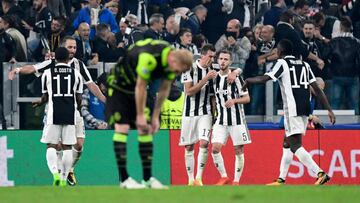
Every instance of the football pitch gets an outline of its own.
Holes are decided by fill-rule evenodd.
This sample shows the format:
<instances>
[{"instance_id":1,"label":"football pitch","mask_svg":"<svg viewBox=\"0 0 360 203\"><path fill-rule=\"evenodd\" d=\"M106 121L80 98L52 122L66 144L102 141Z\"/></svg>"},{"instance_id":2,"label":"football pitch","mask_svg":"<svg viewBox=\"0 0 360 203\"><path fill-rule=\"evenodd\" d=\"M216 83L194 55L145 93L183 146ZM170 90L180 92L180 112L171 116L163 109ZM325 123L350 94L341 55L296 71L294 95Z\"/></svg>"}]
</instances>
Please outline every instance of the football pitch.
<instances>
[{"instance_id":1,"label":"football pitch","mask_svg":"<svg viewBox=\"0 0 360 203\"><path fill-rule=\"evenodd\" d=\"M51 203L56 202L95 203L104 203L117 202L122 203L137 202L146 203L150 202L163 203L209 203L250 202L259 203L263 202L268 203L298 203L302 202L331 203L340 203L357 202L360 198L359 186L323 186L319 187L313 186L282 186L278 187L262 186L212 186L196 187L174 186L167 190L153 190L149 189L139 190L127 190L121 189L115 186L82 186L61 188L57 187L35 186L22 186L18 187L0 188L0 203L21 203L25 202L30 203Z\"/></svg>"}]
</instances>

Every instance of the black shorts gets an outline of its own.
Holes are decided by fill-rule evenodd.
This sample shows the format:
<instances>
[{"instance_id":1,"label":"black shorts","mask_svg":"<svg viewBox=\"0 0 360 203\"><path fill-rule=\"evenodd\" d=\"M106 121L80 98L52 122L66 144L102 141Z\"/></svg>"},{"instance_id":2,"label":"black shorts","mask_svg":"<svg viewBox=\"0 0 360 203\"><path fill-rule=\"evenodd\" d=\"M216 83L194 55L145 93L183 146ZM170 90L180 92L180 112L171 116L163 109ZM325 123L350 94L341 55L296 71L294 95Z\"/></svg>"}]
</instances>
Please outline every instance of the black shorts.
<instances>
[{"instance_id":1,"label":"black shorts","mask_svg":"<svg viewBox=\"0 0 360 203\"><path fill-rule=\"evenodd\" d=\"M136 110L135 95L133 94L127 94L122 92L116 91L114 91L112 96L107 98L105 112L106 119L110 125L112 125L116 123L119 124L129 124L131 129L136 129ZM154 98L148 96L146 104L145 112L146 118L147 116L148 121L150 121L151 116L154 105Z\"/></svg>"}]
</instances>

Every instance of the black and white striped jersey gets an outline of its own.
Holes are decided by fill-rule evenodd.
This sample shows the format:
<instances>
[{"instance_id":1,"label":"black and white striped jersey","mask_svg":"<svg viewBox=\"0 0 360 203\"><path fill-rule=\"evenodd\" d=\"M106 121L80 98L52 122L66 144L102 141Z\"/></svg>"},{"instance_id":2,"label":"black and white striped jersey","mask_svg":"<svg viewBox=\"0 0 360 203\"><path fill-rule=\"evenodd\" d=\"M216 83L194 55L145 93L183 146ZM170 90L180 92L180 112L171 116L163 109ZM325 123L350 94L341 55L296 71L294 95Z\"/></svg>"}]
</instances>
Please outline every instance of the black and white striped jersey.
<instances>
[{"instance_id":1,"label":"black and white striped jersey","mask_svg":"<svg viewBox=\"0 0 360 203\"><path fill-rule=\"evenodd\" d=\"M230 84L227 81L228 75L220 75L220 71L213 83L213 87L216 99L217 115L216 124L221 125L238 125L245 124L245 116L242 104L236 104L230 108L225 107L226 102L231 99L236 99L248 94L248 91L242 91L242 87L244 83L244 81L241 77L237 77L234 83Z\"/></svg>"},{"instance_id":2,"label":"black and white striped jersey","mask_svg":"<svg viewBox=\"0 0 360 203\"><path fill-rule=\"evenodd\" d=\"M269 72L264 74L272 78L274 82L275 81L279 80L279 83L283 102L284 116L290 117L297 116L308 116L310 113L310 101L311 97L310 90L310 84L317 81L308 63L305 62L292 56L287 56L282 59L278 59L274 66Z\"/></svg>"},{"instance_id":3,"label":"black and white striped jersey","mask_svg":"<svg viewBox=\"0 0 360 203\"><path fill-rule=\"evenodd\" d=\"M68 63L69 66L79 71L83 79L84 84L87 84L93 81L89 72L87 68L83 62L82 61L75 58L72 58ZM50 59L42 62L34 65L34 66L36 70L35 75L38 77L46 70L54 66L55 65L55 61L54 59Z\"/></svg>"},{"instance_id":4,"label":"black and white striped jersey","mask_svg":"<svg viewBox=\"0 0 360 203\"><path fill-rule=\"evenodd\" d=\"M64 63L59 63L54 66L45 70L42 75L42 93L48 93L48 106L46 124L65 125L75 125L75 120L77 108L76 97L76 93L83 93L83 81L79 71L70 67L70 66Z\"/></svg>"},{"instance_id":5,"label":"black and white striped jersey","mask_svg":"<svg viewBox=\"0 0 360 203\"><path fill-rule=\"evenodd\" d=\"M183 112L183 116L189 117L192 116L211 115L211 109L210 96L212 93L211 91L212 81L209 81L207 84L202 87L201 91L192 96L190 96L186 95L185 100L184 108ZM196 61L190 70L182 74L181 78L181 82L183 83L192 82L193 85L195 85L205 77L210 70L209 68L204 68L200 66L199 61Z\"/></svg>"}]
</instances>

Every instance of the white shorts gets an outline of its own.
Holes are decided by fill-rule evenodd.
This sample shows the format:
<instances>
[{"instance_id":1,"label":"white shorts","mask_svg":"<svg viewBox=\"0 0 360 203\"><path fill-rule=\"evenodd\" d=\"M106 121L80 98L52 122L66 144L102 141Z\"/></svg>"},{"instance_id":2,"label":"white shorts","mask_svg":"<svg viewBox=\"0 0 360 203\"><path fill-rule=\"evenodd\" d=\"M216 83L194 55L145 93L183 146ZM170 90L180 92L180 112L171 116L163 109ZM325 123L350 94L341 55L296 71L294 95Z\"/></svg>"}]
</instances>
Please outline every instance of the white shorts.
<instances>
[{"instance_id":1,"label":"white shorts","mask_svg":"<svg viewBox=\"0 0 360 203\"><path fill-rule=\"evenodd\" d=\"M203 115L201 116L187 117L183 117L182 120L181 134L179 144L181 146L190 145L196 143L199 139L204 140L209 142L212 124L212 116L208 115Z\"/></svg>"},{"instance_id":2,"label":"white shorts","mask_svg":"<svg viewBox=\"0 0 360 203\"><path fill-rule=\"evenodd\" d=\"M213 126L212 137L212 143L220 143L224 145L225 145L229 136L229 134L231 138L234 146L249 144L251 143L251 140L247 125L244 124L240 125L236 125L228 126L216 124Z\"/></svg>"},{"instance_id":3,"label":"white shorts","mask_svg":"<svg viewBox=\"0 0 360 203\"><path fill-rule=\"evenodd\" d=\"M76 135L76 138L85 138L85 127L83 117L80 115L79 111L76 111L76 122L75 126L76 132L75 131Z\"/></svg>"},{"instance_id":4,"label":"white shorts","mask_svg":"<svg viewBox=\"0 0 360 203\"><path fill-rule=\"evenodd\" d=\"M77 141L75 135L75 125L57 125L49 124L44 126L42 137L40 141L40 142L48 144L58 144L60 139L62 144L68 145L72 145L76 144Z\"/></svg>"},{"instance_id":5,"label":"white shorts","mask_svg":"<svg viewBox=\"0 0 360 203\"><path fill-rule=\"evenodd\" d=\"M308 117L306 116L302 116L288 117L284 116L284 121L285 133L286 137L288 137L295 134L300 134L305 135L306 130L308 122Z\"/></svg>"}]
</instances>

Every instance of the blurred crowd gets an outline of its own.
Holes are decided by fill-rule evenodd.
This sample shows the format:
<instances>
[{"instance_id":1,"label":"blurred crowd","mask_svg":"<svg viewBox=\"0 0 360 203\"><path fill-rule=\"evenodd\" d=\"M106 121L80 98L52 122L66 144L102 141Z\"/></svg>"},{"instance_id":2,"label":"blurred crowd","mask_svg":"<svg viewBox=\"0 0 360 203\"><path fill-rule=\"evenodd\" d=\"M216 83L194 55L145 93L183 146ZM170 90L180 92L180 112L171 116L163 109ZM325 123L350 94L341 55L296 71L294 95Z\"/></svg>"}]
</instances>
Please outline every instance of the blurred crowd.
<instances>
[{"instance_id":1,"label":"blurred crowd","mask_svg":"<svg viewBox=\"0 0 360 203\"><path fill-rule=\"evenodd\" d=\"M198 58L202 46L207 43L215 44L216 50L227 49L234 55L233 68L242 68L244 78L263 74L270 69L277 58L273 55L276 43L283 38L288 38L295 45L297 54L309 63L315 75L324 81L324 89L334 109L353 109L359 115L359 93L360 43L358 39L360 35L360 0L212 0L25 0L1 0L0 23L0 62L36 62L43 61L46 55L54 51L59 46L63 36L74 35L77 41L76 57L88 65L94 65L100 62L116 62L125 54L127 47L142 39L149 38L166 40L177 49L189 49L194 55L194 61ZM251 103L246 106L246 114L263 115L265 111L265 85L254 85L251 89ZM278 85L274 85L273 96L276 105L280 96Z\"/></svg>"}]
</instances>

